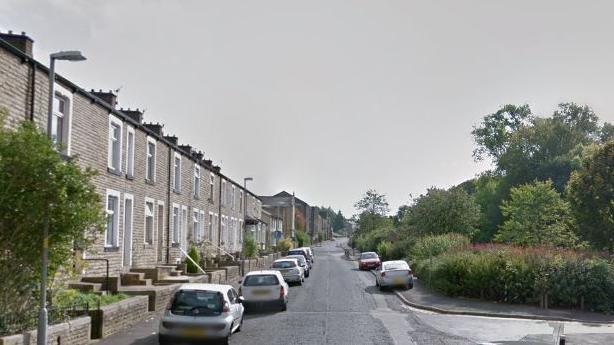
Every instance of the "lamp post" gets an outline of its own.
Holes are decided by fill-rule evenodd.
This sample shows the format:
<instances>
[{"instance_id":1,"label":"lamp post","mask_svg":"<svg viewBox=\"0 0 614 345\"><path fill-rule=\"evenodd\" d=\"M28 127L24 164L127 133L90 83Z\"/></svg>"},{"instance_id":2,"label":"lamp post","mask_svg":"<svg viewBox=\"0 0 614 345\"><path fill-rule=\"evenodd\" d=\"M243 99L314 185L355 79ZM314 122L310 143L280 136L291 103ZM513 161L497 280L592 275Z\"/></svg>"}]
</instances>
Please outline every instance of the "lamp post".
<instances>
[{"instance_id":1,"label":"lamp post","mask_svg":"<svg viewBox=\"0 0 614 345\"><path fill-rule=\"evenodd\" d=\"M37 339L37 345L47 345L47 339L48 314L46 306L46 294L48 270L49 223L49 217L48 212L45 216L43 228L43 242L41 264L42 262L40 294L40 307L38 320ZM50 55L48 107L47 122L47 134L51 140L54 140L52 133L52 129L53 108L55 96L55 60L78 61L82 61L86 59L79 51L61 51Z\"/></svg>"},{"instance_id":2,"label":"lamp post","mask_svg":"<svg viewBox=\"0 0 614 345\"><path fill-rule=\"evenodd\" d=\"M253 177L245 177L243 183L244 181L243 189L244 187L243 196L243 219L244 217L242 232L242 248L241 255L244 259L245 257L245 253L244 255L245 247L245 242L247 215L247 182L249 181L253 181ZM241 275L244 275L244 271L243 262L241 262L241 271L242 269Z\"/></svg>"}]
</instances>

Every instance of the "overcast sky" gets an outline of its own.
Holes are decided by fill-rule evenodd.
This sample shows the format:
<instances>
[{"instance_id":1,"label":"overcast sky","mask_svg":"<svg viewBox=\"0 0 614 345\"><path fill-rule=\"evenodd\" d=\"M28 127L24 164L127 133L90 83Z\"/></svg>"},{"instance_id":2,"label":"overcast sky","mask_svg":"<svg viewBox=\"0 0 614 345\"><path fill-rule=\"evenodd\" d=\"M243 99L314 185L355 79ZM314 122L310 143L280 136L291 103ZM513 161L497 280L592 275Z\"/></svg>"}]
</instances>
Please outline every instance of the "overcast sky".
<instances>
[{"instance_id":1,"label":"overcast sky","mask_svg":"<svg viewBox=\"0 0 614 345\"><path fill-rule=\"evenodd\" d=\"M311 0L247 1L150 1L2 0L0 4L0 30L26 31L35 41L35 56L46 64L50 51L80 49L89 60L79 63L60 62L58 72L85 88L120 89L120 106L146 108L145 121L163 122L165 133L178 135L180 142L202 150L236 181L253 175L252 191L269 196L285 188L313 205L329 205L348 214L354 213L353 204L370 187L387 194L393 210L432 186L447 187L461 182L490 167L485 163L475 163L470 155L474 146L470 132L480 118L507 103L529 103L536 114L550 114L562 100L590 104L603 120L614 122L614 1L458 1Z\"/></svg>"}]
</instances>

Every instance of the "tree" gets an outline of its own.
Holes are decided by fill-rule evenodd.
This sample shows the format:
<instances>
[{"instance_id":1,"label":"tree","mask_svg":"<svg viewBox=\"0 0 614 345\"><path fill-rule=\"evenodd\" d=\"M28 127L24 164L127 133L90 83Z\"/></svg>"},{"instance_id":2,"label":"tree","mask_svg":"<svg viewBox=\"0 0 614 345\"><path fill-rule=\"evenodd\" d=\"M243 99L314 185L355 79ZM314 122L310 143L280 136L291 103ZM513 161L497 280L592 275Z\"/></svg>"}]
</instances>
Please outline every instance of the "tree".
<instances>
[{"instance_id":1,"label":"tree","mask_svg":"<svg viewBox=\"0 0 614 345\"><path fill-rule=\"evenodd\" d=\"M579 242L575 231L575 226L569 203L562 199L559 193L555 190L551 181L529 183L511 189L510 199L503 202L501 210L504 217L504 221L495 237L495 241L525 246L536 245L550 245L568 247L575 247Z\"/></svg>"},{"instance_id":2,"label":"tree","mask_svg":"<svg viewBox=\"0 0 614 345\"><path fill-rule=\"evenodd\" d=\"M584 158L581 169L573 173L569 182L567 193L573 212L578 222L580 232L583 237L590 241L595 248L606 249L610 251L614 251L614 139L602 145L593 147Z\"/></svg>"},{"instance_id":3,"label":"tree","mask_svg":"<svg viewBox=\"0 0 614 345\"><path fill-rule=\"evenodd\" d=\"M89 169L82 170L73 159L63 160L46 135L31 122L22 122L15 131L0 127L0 254L0 277L9 277L0 284L0 318L9 311L15 315L32 310L39 289L40 269L40 256L43 239L42 230L47 220L49 225L49 276L51 281L59 267L71 268L75 247L85 247L104 223L103 209L100 197L92 183L95 172ZM4 120L0 114L0 124Z\"/></svg>"},{"instance_id":4,"label":"tree","mask_svg":"<svg viewBox=\"0 0 614 345\"><path fill-rule=\"evenodd\" d=\"M480 126L473 129L472 134L478 146L474 151L473 155L478 161L488 156L496 161L502 154L506 152L510 136L520 128L530 122L533 118L530 108L527 104L519 106L509 104L504 106L495 113L485 116Z\"/></svg>"},{"instance_id":5,"label":"tree","mask_svg":"<svg viewBox=\"0 0 614 345\"><path fill-rule=\"evenodd\" d=\"M369 189L359 201L355 204L355 208L359 211L359 213L367 212L374 215L386 216L389 211L389 205L384 194L379 194L375 189Z\"/></svg>"},{"instance_id":6,"label":"tree","mask_svg":"<svg viewBox=\"0 0 614 345\"><path fill-rule=\"evenodd\" d=\"M339 210L336 214L332 223L333 231L337 232L345 227L346 220L341 211Z\"/></svg>"},{"instance_id":7,"label":"tree","mask_svg":"<svg viewBox=\"0 0 614 345\"><path fill-rule=\"evenodd\" d=\"M475 202L474 198L461 188L452 188L448 190L433 188L429 188L426 194L420 196L414 200L414 204L407 210L403 222L413 228L420 234L440 234L453 232L472 236L477 232L480 221L481 213L479 205Z\"/></svg>"}]
</instances>

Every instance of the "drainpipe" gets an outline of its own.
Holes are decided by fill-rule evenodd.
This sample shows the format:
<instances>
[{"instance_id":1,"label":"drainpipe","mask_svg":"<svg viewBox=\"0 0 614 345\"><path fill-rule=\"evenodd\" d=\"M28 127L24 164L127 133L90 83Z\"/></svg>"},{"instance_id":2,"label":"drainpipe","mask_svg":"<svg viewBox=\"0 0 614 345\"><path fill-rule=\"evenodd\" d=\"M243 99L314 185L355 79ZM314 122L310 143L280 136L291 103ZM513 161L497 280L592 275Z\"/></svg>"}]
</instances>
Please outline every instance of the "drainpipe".
<instances>
[{"instance_id":1,"label":"drainpipe","mask_svg":"<svg viewBox=\"0 0 614 345\"><path fill-rule=\"evenodd\" d=\"M172 214L171 215L172 209L171 200L171 173L172 151L171 146L169 146L168 153L168 167L167 190L167 215L166 248L166 264L168 265L170 261L170 221Z\"/></svg>"},{"instance_id":2,"label":"drainpipe","mask_svg":"<svg viewBox=\"0 0 614 345\"><path fill-rule=\"evenodd\" d=\"M32 59L30 60L32 69L31 87L30 104L30 109L29 120L33 122L34 122L34 111L35 95L35 91L36 83L35 85L36 77L36 65L35 61Z\"/></svg>"}]
</instances>

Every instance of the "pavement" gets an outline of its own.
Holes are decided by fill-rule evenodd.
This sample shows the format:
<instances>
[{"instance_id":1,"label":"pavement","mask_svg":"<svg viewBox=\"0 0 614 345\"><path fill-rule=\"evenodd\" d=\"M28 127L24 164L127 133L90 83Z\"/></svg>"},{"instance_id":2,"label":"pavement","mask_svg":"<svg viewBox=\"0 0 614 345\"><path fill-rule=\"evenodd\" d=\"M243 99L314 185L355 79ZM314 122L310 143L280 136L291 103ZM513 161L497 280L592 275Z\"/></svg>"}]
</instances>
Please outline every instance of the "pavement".
<instances>
[{"instance_id":1,"label":"pavement","mask_svg":"<svg viewBox=\"0 0 614 345\"><path fill-rule=\"evenodd\" d=\"M343 250L340 246L344 240L337 240L314 248L316 261L310 276L302 286L291 286L287 312L269 312L246 314L242 331L231 336L231 344L385 344L425 344L452 345L503 344L507 345L518 344L553 345L553 332L560 331L566 333L568 345L614 344L614 326L607 324L551 321L444 314L414 308L403 303L394 292L381 292L374 286L374 278L371 273L357 270L356 263L344 259ZM156 333L159 317L155 315L129 329L102 340L100 344L157 344Z\"/></svg>"}]
</instances>

